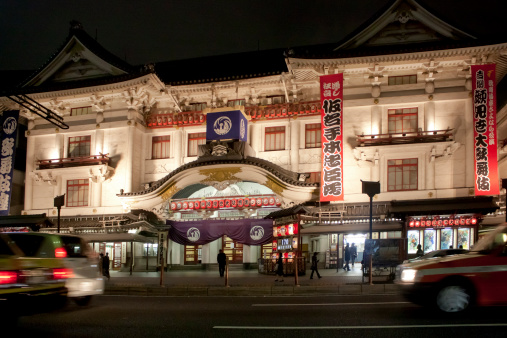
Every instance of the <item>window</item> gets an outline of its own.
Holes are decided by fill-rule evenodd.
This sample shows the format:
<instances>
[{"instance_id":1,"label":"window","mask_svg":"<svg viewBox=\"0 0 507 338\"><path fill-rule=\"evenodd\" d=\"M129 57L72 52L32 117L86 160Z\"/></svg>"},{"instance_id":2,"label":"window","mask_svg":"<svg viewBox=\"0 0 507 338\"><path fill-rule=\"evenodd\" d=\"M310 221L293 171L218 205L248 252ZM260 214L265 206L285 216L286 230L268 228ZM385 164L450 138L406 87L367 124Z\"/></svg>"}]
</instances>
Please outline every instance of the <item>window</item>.
<instances>
[{"instance_id":1,"label":"window","mask_svg":"<svg viewBox=\"0 0 507 338\"><path fill-rule=\"evenodd\" d=\"M202 111L207 107L207 103L206 102L203 102L199 103L191 103L190 106L190 111Z\"/></svg>"},{"instance_id":2,"label":"window","mask_svg":"<svg viewBox=\"0 0 507 338\"><path fill-rule=\"evenodd\" d=\"M144 245L144 249L143 256L157 256L158 248L158 244L145 243Z\"/></svg>"},{"instance_id":3,"label":"window","mask_svg":"<svg viewBox=\"0 0 507 338\"><path fill-rule=\"evenodd\" d=\"M278 95L274 96L268 96L262 100L262 104L269 105L274 104L278 104L285 103L285 96L281 95Z\"/></svg>"},{"instance_id":4,"label":"window","mask_svg":"<svg viewBox=\"0 0 507 338\"><path fill-rule=\"evenodd\" d=\"M321 173L320 171L318 172L311 172L306 174L309 175L309 179L308 177L307 182L312 183L320 183L321 181Z\"/></svg>"},{"instance_id":5,"label":"window","mask_svg":"<svg viewBox=\"0 0 507 338\"><path fill-rule=\"evenodd\" d=\"M80 179L76 180L71 180L67 181L67 207L75 207L88 206L89 183L89 179Z\"/></svg>"},{"instance_id":6,"label":"window","mask_svg":"<svg viewBox=\"0 0 507 338\"><path fill-rule=\"evenodd\" d=\"M202 145L206 143L206 134L205 132L203 133L195 133L189 134L188 139L188 156L197 156L198 154L198 145Z\"/></svg>"},{"instance_id":7,"label":"window","mask_svg":"<svg viewBox=\"0 0 507 338\"><path fill-rule=\"evenodd\" d=\"M84 115L92 113L92 107L90 106L86 107L72 108L71 110L71 114L69 115L73 116Z\"/></svg>"},{"instance_id":8,"label":"window","mask_svg":"<svg viewBox=\"0 0 507 338\"><path fill-rule=\"evenodd\" d=\"M402 76L389 76L388 81L388 85L398 85L413 84L417 83L417 75L406 75Z\"/></svg>"},{"instance_id":9,"label":"window","mask_svg":"<svg viewBox=\"0 0 507 338\"><path fill-rule=\"evenodd\" d=\"M313 124L306 124L305 127L305 148L317 148L321 147L321 125L320 123L317 123Z\"/></svg>"},{"instance_id":10,"label":"window","mask_svg":"<svg viewBox=\"0 0 507 338\"><path fill-rule=\"evenodd\" d=\"M162 159L169 158L170 156L170 136L155 136L152 140L152 159Z\"/></svg>"},{"instance_id":11,"label":"window","mask_svg":"<svg viewBox=\"0 0 507 338\"><path fill-rule=\"evenodd\" d=\"M413 190L417 190L417 178L418 168L417 170L418 160L416 159L397 159L395 160L388 160L388 191L398 191Z\"/></svg>"},{"instance_id":12,"label":"window","mask_svg":"<svg viewBox=\"0 0 507 338\"><path fill-rule=\"evenodd\" d=\"M282 127L266 127L265 132L265 151L285 150L285 126Z\"/></svg>"},{"instance_id":13,"label":"window","mask_svg":"<svg viewBox=\"0 0 507 338\"><path fill-rule=\"evenodd\" d=\"M238 99L234 100L229 100L227 103L227 107L242 106L246 105L245 104L245 99Z\"/></svg>"},{"instance_id":14,"label":"window","mask_svg":"<svg viewBox=\"0 0 507 338\"><path fill-rule=\"evenodd\" d=\"M388 131L390 134L397 133L402 133L417 132L418 127L417 124L418 112L418 108L403 108L399 109L388 109Z\"/></svg>"},{"instance_id":15,"label":"window","mask_svg":"<svg viewBox=\"0 0 507 338\"><path fill-rule=\"evenodd\" d=\"M91 141L91 136L79 136L77 137L69 137L68 156L69 157L73 157L88 156L90 155Z\"/></svg>"}]
</instances>

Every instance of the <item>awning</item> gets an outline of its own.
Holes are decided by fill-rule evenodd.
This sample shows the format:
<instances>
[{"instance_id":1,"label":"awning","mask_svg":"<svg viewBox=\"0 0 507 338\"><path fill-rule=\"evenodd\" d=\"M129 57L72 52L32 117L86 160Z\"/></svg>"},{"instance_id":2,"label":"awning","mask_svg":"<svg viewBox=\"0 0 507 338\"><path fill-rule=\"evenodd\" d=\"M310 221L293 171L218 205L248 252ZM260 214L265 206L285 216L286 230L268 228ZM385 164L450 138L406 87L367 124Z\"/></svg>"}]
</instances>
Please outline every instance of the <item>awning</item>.
<instances>
[{"instance_id":1,"label":"awning","mask_svg":"<svg viewBox=\"0 0 507 338\"><path fill-rule=\"evenodd\" d=\"M0 227L30 227L32 231L38 231L42 227L55 226L46 216L46 214L37 214L35 215L26 215L4 216L0 217Z\"/></svg>"},{"instance_id":2,"label":"awning","mask_svg":"<svg viewBox=\"0 0 507 338\"><path fill-rule=\"evenodd\" d=\"M348 224L338 224L328 225L316 224L312 226L304 228L299 232L302 234L318 234L329 233L352 232L369 232L369 223L350 223ZM382 223L377 222L372 224L372 231L396 231L402 229L402 222L395 222L387 221Z\"/></svg>"},{"instance_id":3,"label":"awning","mask_svg":"<svg viewBox=\"0 0 507 338\"><path fill-rule=\"evenodd\" d=\"M115 234L107 233L95 233L91 234L78 234L86 240L91 243L102 242L136 242L149 243L153 243L157 242L157 238L153 237L147 237L136 234L122 233L113 233Z\"/></svg>"},{"instance_id":4,"label":"awning","mask_svg":"<svg viewBox=\"0 0 507 338\"><path fill-rule=\"evenodd\" d=\"M392 201L389 210L391 214L407 216L412 215L437 214L452 214L475 213L479 213L484 215L493 212L499 208L497 204L493 201L493 196L478 196L474 197L462 197L456 198L434 199L416 200Z\"/></svg>"}]
</instances>

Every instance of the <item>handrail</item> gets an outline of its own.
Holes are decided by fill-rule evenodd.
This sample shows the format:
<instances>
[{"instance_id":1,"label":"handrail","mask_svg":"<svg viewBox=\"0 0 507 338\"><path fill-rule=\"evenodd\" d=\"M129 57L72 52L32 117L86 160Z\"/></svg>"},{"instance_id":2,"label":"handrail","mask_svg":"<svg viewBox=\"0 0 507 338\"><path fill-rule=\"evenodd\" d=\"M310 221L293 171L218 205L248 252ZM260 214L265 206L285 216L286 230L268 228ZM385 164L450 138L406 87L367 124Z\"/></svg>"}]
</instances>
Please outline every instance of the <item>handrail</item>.
<instances>
[{"instance_id":1,"label":"handrail","mask_svg":"<svg viewBox=\"0 0 507 338\"><path fill-rule=\"evenodd\" d=\"M108 164L109 160L108 154L100 154L98 155L94 155L75 157L64 158L52 159L43 159L36 162L38 169L50 169L70 167L89 165L95 165Z\"/></svg>"},{"instance_id":2,"label":"handrail","mask_svg":"<svg viewBox=\"0 0 507 338\"><path fill-rule=\"evenodd\" d=\"M361 146L385 144L413 143L416 142L438 142L452 140L453 136L453 129L449 129L443 130L421 131L398 133L362 135L356 135L356 140Z\"/></svg>"}]
</instances>

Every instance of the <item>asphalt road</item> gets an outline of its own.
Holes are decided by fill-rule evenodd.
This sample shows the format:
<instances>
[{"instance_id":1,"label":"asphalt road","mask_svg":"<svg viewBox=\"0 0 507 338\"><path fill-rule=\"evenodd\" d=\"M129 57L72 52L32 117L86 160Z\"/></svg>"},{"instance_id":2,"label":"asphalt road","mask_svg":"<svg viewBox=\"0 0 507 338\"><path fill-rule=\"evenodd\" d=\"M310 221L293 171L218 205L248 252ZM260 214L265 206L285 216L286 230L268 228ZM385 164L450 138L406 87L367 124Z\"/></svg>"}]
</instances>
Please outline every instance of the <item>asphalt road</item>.
<instances>
[{"instance_id":1,"label":"asphalt road","mask_svg":"<svg viewBox=\"0 0 507 338\"><path fill-rule=\"evenodd\" d=\"M475 310L458 316L443 315L434 310L413 305L398 296L388 295L368 296L237 297L149 297L127 296L99 296L87 307L80 307L70 302L64 309L20 318L16 328L2 328L2 332L12 331L19 337L177 337L333 337L339 336L354 337L480 337L505 337L507 308L491 308Z\"/></svg>"}]
</instances>

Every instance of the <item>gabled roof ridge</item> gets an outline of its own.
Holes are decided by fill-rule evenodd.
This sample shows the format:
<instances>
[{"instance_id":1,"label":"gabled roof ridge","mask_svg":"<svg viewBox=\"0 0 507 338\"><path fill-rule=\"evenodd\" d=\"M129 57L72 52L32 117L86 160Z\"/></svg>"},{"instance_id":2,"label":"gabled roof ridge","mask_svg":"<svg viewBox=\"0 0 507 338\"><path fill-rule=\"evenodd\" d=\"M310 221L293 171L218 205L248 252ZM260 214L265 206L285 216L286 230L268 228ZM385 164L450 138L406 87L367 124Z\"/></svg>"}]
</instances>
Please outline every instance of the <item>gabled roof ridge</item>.
<instances>
[{"instance_id":1,"label":"gabled roof ridge","mask_svg":"<svg viewBox=\"0 0 507 338\"><path fill-rule=\"evenodd\" d=\"M64 41L60 46L47 60L47 61L38 68L25 80L17 85L18 88L26 85L51 63L64 49L74 37L95 54L114 66L128 73L134 72L135 68L134 67L107 50L88 34L84 29L81 23L73 19L70 23L69 33Z\"/></svg>"}]
</instances>

